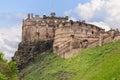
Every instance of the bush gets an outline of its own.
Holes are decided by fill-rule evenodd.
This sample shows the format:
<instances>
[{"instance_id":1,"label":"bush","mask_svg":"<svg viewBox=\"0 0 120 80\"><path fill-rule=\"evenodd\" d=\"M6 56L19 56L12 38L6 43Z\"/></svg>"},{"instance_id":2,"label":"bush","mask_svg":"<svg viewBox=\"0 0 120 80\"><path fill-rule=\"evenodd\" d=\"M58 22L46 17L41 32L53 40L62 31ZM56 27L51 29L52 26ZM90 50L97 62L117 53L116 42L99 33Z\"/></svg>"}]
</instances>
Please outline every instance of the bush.
<instances>
[{"instance_id":1,"label":"bush","mask_svg":"<svg viewBox=\"0 0 120 80\"><path fill-rule=\"evenodd\" d=\"M7 80L8 78L0 72L0 80Z\"/></svg>"},{"instance_id":2,"label":"bush","mask_svg":"<svg viewBox=\"0 0 120 80\"><path fill-rule=\"evenodd\" d=\"M16 63L12 61L6 61L8 60L4 59L4 55L1 51L0 53L0 80L18 80L18 70L16 66Z\"/></svg>"}]
</instances>

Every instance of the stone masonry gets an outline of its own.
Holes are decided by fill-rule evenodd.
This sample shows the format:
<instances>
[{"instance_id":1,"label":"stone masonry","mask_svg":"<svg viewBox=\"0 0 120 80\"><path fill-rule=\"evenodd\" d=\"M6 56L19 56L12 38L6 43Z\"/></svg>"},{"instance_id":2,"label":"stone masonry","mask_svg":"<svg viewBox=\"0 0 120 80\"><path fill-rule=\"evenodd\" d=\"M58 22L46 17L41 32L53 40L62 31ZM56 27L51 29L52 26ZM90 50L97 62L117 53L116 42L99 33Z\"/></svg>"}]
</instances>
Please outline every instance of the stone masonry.
<instances>
[{"instance_id":1,"label":"stone masonry","mask_svg":"<svg viewBox=\"0 0 120 80\"><path fill-rule=\"evenodd\" d=\"M82 49L87 48L94 46L98 46L96 45L102 46L102 44L104 44L108 42L115 41L120 39L120 33L118 29L112 29L108 31L106 31L103 29L97 26L90 24L86 23L83 19L83 21L73 21L68 19L68 16L62 17L57 17L55 13L51 13L51 15L49 16L43 15L42 17L38 15L33 16L33 14L28 14L28 15L27 19L23 20L22 29L22 40L20 44L21 44L15 54L13 58L18 64L18 66L28 63L29 60L33 60L35 55L39 53L43 52L50 49L51 47L53 50L53 52L59 55L64 58L68 58L72 56L76 53ZM44 41L47 43L43 44L35 44L39 41ZM39 50L43 47L44 47L45 49L39 52L36 51ZM36 47L39 46L36 50L35 46ZM46 48L45 47L49 46L50 47ZM28 49L26 49L27 47ZM35 48L35 52L34 50ZM26 51L28 50L28 52ZM43 46L40 46L41 45Z\"/></svg>"}]
</instances>

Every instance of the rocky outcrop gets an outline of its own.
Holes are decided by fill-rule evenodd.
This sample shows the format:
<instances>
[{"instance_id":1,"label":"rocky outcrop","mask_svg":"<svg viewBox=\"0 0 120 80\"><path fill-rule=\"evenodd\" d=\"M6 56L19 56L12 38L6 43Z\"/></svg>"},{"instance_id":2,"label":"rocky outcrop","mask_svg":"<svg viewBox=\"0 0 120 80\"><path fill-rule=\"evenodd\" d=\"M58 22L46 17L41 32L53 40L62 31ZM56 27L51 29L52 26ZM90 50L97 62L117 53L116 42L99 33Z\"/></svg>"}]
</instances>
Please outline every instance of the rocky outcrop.
<instances>
[{"instance_id":1,"label":"rocky outcrop","mask_svg":"<svg viewBox=\"0 0 120 80\"><path fill-rule=\"evenodd\" d=\"M54 40L40 40L42 41L32 42L23 42L19 43L18 50L16 51L14 56L13 59L17 64L17 65L20 70L26 67L29 63L33 62L36 58L36 56L37 56L46 51L52 49L53 41Z\"/></svg>"}]
</instances>

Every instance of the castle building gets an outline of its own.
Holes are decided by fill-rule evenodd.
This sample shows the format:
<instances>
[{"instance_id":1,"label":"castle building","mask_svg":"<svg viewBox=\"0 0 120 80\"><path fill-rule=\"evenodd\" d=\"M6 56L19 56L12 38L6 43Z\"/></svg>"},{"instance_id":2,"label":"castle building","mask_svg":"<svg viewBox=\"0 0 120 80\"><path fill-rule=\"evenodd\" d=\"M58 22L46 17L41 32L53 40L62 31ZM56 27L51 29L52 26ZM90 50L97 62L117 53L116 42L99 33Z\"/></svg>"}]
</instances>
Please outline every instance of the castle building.
<instances>
[{"instance_id":1,"label":"castle building","mask_svg":"<svg viewBox=\"0 0 120 80\"><path fill-rule=\"evenodd\" d=\"M108 31L92 24L89 24L84 21L73 21L68 19L68 16L62 17L57 17L55 13L51 13L50 16L43 15L42 17L38 15L33 16L33 14L28 14L28 16L24 21L23 19L22 30L22 40L20 44L19 43L18 52L17 50L13 58L18 64L19 62L18 67L20 64L20 66L26 63L30 60L34 58L35 55L36 57L36 53L40 53L45 51L51 48L53 49L53 52L60 56L64 58L68 58L72 56L78 52L82 49L91 47L96 46L103 46L101 45L109 42L114 41L115 41L120 39L120 33L118 29L112 29ZM39 44L34 43L39 41L45 41L47 42L42 42ZM51 42L49 43L50 40L54 41L51 44ZM30 57L25 57L28 56ZM43 46L40 46L41 45ZM43 47L45 48L42 48ZM37 52L38 51L40 52Z\"/></svg>"},{"instance_id":2,"label":"castle building","mask_svg":"<svg viewBox=\"0 0 120 80\"><path fill-rule=\"evenodd\" d=\"M24 20L23 19L22 32L22 41L28 41L33 42L39 40L43 39L41 40L48 39L53 39L55 35L55 30L59 25L60 24L64 23L62 22L67 22L68 18L67 16L65 17L56 17L55 13L51 13L51 15L49 16L43 15L43 17L38 16L40 15L35 15L35 17L33 17L33 14L28 14L28 18Z\"/></svg>"},{"instance_id":3,"label":"castle building","mask_svg":"<svg viewBox=\"0 0 120 80\"><path fill-rule=\"evenodd\" d=\"M90 44L94 43L96 41L97 41L96 45L102 45L103 43L102 39L109 36L113 36L115 31L116 30L110 30L112 31L105 32L105 30L97 26L91 24L87 24L84 20L82 21L76 21L68 20L68 16L62 17L57 17L55 13L51 13L50 16L43 15L41 18L39 15L32 16L34 15L29 13L27 19L23 20L22 31L22 41L25 42L34 42L40 40L54 40L53 46L54 52L60 54L58 55L64 54L75 48L85 48L90 47ZM65 48L65 46L69 46L69 48ZM94 45L96 44L92 44Z\"/></svg>"}]
</instances>

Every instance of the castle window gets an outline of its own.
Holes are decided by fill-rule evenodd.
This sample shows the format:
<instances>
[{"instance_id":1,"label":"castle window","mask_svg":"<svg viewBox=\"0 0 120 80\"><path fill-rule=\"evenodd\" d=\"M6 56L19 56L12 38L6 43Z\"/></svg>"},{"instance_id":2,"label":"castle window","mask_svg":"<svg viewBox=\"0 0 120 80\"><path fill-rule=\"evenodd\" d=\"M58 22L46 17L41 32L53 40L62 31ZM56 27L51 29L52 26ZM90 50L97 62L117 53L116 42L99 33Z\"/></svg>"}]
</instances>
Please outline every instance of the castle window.
<instances>
[{"instance_id":1,"label":"castle window","mask_svg":"<svg viewBox=\"0 0 120 80\"><path fill-rule=\"evenodd\" d=\"M32 49L33 48L29 48L29 53Z\"/></svg>"},{"instance_id":2,"label":"castle window","mask_svg":"<svg viewBox=\"0 0 120 80\"><path fill-rule=\"evenodd\" d=\"M92 31L92 34L94 34L94 31Z\"/></svg>"}]
</instances>

